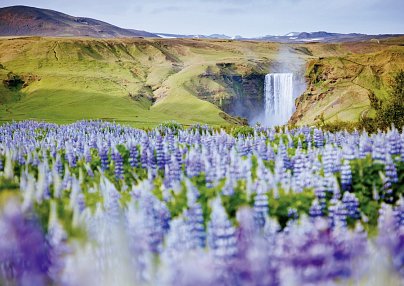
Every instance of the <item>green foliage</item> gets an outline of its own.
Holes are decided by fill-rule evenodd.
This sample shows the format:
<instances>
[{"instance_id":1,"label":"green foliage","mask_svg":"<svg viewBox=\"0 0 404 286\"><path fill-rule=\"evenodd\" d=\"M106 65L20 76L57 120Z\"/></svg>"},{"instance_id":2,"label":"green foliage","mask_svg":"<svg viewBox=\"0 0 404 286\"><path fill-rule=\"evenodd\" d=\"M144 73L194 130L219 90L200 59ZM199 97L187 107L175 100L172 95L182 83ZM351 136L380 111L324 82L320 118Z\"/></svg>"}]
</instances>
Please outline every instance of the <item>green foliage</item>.
<instances>
[{"instance_id":1,"label":"green foliage","mask_svg":"<svg viewBox=\"0 0 404 286\"><path fill-rule=\"evenodd\" d=\"M222 198L222 202L225 209L230 218L234 221L235 221L236 213L238 209L242 206L248 206L249 202L247 194L245 190L245 185L244 183L239 181L237 185L234 189L234 194L230 195L232 196L227 196L223 195Z\"/></svg>"},{"instance_id":2,"label":"green foliage","mask_svg":"<svg viewBox=\"0 0 404 286\"><path fill-rule=\"evenodd\" d=\"M385 130L393 125L400 130L404 125L404 71L402 70L395 75L390 96L386 102L384 102L379 110L377 110L377 114L376 118L380 128Z\"/></svg>"},{"instance_id":3,"label":"green foliage","mask_svg":"<svg viewBox=\"0 0 404 286\"><path fill-rule=\"evenodd\" d=\"M19 184L13 180L5 179L6 178L1 178L0 181L0 192L4 190L8 191L13 190L17 191L19 188Z\"/></svg>"},{"instance_id":4,"label":"green foliage","mask_svg":"<svg viewBox=\"0 0 404 286\"><path fill-rule=\"evenodd\" d=\"M35 203L34 208L34 212L38 219L43 229L46 230L48 229L49 218L50 212L50 200L47 200L40 203Z\"/></svg>"},{"instance_id":5,"label":"green foliage","mask_svg":"<svg viewBox=\"0 0 404 286\"><path fill-rule=\"evenodd\" d=\"M242 127L237 127L233 128L231 134L235 137L243 136L244 137L253 136L254 134L254 128L249 126L240 126Z\"/></svg>"},{"instance_id":6,"label":"green foliage","mask_svg":"<svg viewBox=\"0 0 404 286\"><path fill-rule=\"evenodd\" d=\"M351 132L355 130L359 130L363 129L360 123L358 122L351 122L336 120L337 121L327 122L322 121L321 123L317 123L316 126L326 131L335 132L341 131L344 130Z\"/></svg>"},{"instance_id":7,"label":"green foliage","mask_svg":"<svg viewBox=\"0 0 404 286\"><path fill-rule=\"evenodd\" d=\"M193 178L192 178L191 182L198 188L200 196L199 195L198 201L201 205L203 212L204 221L205 225L209 220L211 212L211 208L210 204L211 200L215 198L217 195L220 189L223 185L223 181L218 187L214 188L207 188L206 185L206 175L202 174Z\"/></svg>"},{"instance_id":8,"label":"green foliage","mask_svg":"<svg viewBox=\"0 0 404 286\"><path fill-rule=\"evenodd\" d=\"M178 194L174 193L171 189L171 193L172 197L171 200L167 202L167 206L170 212L172 218L179 216L187 207L187 190L184 183L183 183L181 191Z\"/></svg>"},{"instance_id":9,"label":"green foliage","mask_svg":"<svg viewBox=\"0 0 404 286\"><path fill-rule=\"evenodd\" d=\"M381 202L386 202L393 203L397 201L400 195L404 194L404 186L403 188L404 178L403 174L404 168L403 163L398 164L397 172L401 175L398 183L392 185L393 192L392 197L386 197L383 190L383 183L382 176L384 172L384 165L372 162L371 157L366 157L368 158L354 160L351 162L352 176L352 190L357 197L360 203L360 210L366 217L365 226L371 234L376 230L378 217L378 212Z\"/></svg>"},{"instance_id":10,"label":"green foliage","mask_svg":"<svg viewBox=\"0 0 404 286\"><path fill-rule=\"evenodd\" d=\"M174 135L177 135L179 130L184 130L183 125L175 121L166 121L162 123L158 126L159 131L162 132L168 128Z\"/></svg>"},{"instance_id":11,"label":"green foliage","mask_svg":"<svg viewBox=\"0 0 404 286\"><path fill-rule=\"evenodd\" d=\"M75 226L73 223L73 211L69 206L68 208L69 202L70 201L66 198L62 199L64 200L52 200L56 205L57 214L57 218L62 224L64 228L68 235L69 239L84 239L86 236L86 231L80 227ZM46 218L46 213L42 213L44 214ZM51 209L47 209L48 212ZM50 204L52 201L49 201ZM49 212L48 215L49 217Z\"/></svg>"},{"instance_id":12,"label":"green foliage","mask_svg":"<svg viewBox=\"0 0 404 286\"><path fill-rule=\"evenodd\" d=\"M312 190L307 189L300 193L286 192L280 188L279 193L275 198L274 191L269 192L269 199L268 197L269 205L269 215L278 219L278 221L281 227L284 228L289 220L288 211L289 208L293 208L297 210L299 214L308 214L312 203L315 197Z\"/></svg>"}]
</instances>

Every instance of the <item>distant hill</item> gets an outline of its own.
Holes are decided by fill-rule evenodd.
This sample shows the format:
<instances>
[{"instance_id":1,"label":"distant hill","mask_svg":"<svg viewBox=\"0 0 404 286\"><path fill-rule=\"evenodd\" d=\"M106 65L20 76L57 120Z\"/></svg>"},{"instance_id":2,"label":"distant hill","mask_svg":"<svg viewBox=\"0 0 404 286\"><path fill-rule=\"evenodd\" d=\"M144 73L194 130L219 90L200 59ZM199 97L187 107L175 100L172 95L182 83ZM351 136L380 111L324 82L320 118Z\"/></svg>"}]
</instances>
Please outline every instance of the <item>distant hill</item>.
<instances>
[{"instance_id":1,"label":"distant hill","mask_svg":"<svg viewBox=\"0 0 404 286\"><path fill-rule=\"evenodd\" d=\"M144 31L124 29L95 19L80 17L75 17L62 13L56 11L25 6L14 6L10 7L0 8L0 36L63 36L107 38L124 37L158 37L157 35Z\"/></svg>"},{"instance_id":2,"label":"distant hill","mask_svg":"<svg viewBox=\"0 0 404 286\"><path fill-rule=\"evenodd\" d=\"M267 35L267 36L256 38L254 40L268 41L286 43L293 43L316 42L354 42L365 41L373 39L378 39L378 40L403 35L391 34L369 35L366 34L354 33L345 34L341 33L333 33L322 31L316 32L292 32L282 36Z\"/></svg>"},{"instance_id":3,"label":"distant hill","mask_svg":"<svg viewBox=\"0 0 404 286\"><path fill-rule=\"evenodd\" d=\"M159 36L163 38L182 38L186 39L187 38L206 39L232 39L231 37L223 34L202 35L198 34L186 35L179 34L163 33L162 33L155 33Z\"/></svg>"},{"instance_id":4,"label":"distant hill","mask_svg":"<svg viewBox=\"0 0 404 286\"><path fill-rule=\"evenodd\" d=\"M342 34L344 33L333 33L322 31L317 32L291 32L287 34L282 36L276 35L268 35L261 37L253 37L251 38L239 36L232 37L225 35L221 34L203 35L198 34L192 35L170 34L168 33L155 33L163 38L188 38L211 39L230 39L244 41L252 40L272 42L287 43L323 42L325 43L330 42L354 42L365 41L373 39L378 40L392 37L403 36L398 34L389 34L371 35L356 33Z\"/></svg>"}]
</instances>

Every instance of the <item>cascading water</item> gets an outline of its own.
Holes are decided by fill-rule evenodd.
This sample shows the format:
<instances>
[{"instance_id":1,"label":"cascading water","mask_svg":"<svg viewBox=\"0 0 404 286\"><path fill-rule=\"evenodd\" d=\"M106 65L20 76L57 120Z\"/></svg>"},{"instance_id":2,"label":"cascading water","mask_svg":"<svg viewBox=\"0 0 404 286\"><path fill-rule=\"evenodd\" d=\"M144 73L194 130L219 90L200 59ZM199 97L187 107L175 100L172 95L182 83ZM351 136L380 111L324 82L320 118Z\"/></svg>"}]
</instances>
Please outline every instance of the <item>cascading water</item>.
<instances>
[{"instance_id":1,"label":"cascading water","mask_svg":"<svg viewBox=\"0 0 404 286\"><path fill-rule=\"evenodd\" d=\"M282 125L288 122L293 113L294 108L293 97L293 73L272 73L265 76L265 125L270 126Z\"/></svg>"}]
</instances>

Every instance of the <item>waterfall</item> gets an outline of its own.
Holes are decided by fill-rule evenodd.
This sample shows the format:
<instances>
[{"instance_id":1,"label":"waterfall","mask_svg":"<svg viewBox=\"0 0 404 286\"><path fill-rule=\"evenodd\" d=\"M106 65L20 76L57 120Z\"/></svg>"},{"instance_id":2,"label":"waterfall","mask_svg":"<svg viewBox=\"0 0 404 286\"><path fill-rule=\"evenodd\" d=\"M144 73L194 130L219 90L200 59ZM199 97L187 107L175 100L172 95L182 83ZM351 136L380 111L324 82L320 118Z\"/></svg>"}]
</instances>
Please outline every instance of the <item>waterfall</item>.
<instances>
[{"instance_id":1,"label":"waterfall","mask_svg":"<svg viewBox=\"0 0 404 286\"><path fill-rule=\"evenodd\" d=\"M265 122L267 126L273 126L286 124L292 115L294 110L293 93L293 73L272 73L265 76Z\"/></svg>"}]
</instances>

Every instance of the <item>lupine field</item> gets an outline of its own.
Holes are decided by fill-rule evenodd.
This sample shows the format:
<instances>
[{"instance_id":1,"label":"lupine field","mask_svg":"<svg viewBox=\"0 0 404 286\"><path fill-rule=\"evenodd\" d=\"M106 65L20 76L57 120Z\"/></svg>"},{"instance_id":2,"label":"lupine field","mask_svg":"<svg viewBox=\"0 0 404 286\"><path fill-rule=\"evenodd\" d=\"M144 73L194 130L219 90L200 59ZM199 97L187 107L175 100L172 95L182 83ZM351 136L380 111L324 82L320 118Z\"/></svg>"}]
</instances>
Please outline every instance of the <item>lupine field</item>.
<instances>
[{"instance_id":1,"label":"lupine field","mask_svg":"<svg viewBox=\"0 0 404 286\"><path fill-rule=\"evenodd\" d=\"M163 124L152 130L141 130L99 121L81 121L68 126L26 121L3 124L0 128L0 285L305 285L403 285L404 275L404 132L394 129L376 134L339 132L332 133L313 128L303 127L291 130L256 127L225 130L199 125L186 128L174 123Z\"/></svg>"}]
</instances>

